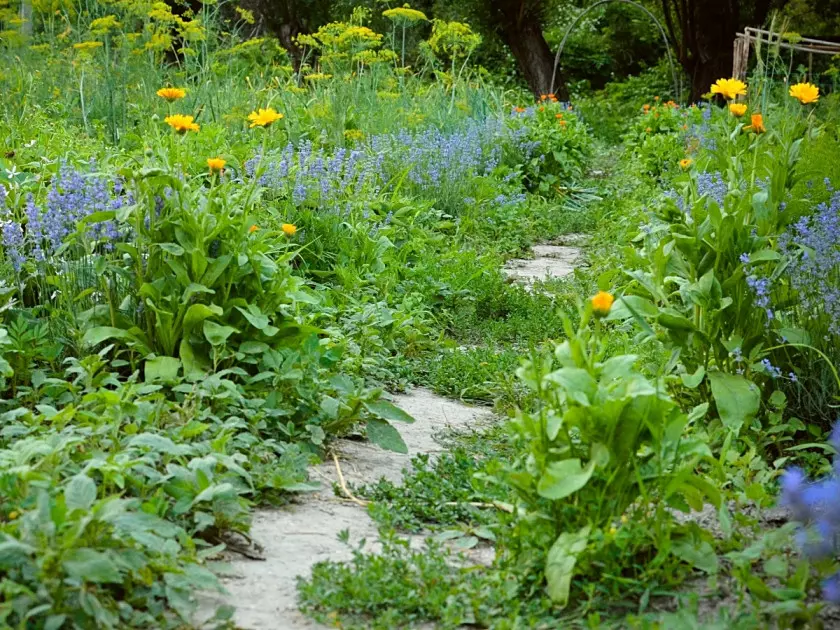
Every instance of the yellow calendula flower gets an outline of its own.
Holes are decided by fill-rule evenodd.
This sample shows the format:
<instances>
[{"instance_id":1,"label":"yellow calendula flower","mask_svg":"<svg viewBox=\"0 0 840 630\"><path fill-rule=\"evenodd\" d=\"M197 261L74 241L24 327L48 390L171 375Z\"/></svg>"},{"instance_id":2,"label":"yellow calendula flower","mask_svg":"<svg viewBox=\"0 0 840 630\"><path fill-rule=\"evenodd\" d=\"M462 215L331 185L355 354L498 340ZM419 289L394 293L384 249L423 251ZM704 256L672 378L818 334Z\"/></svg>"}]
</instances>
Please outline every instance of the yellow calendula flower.
<instances>
[{"instance_id":1,"label":"yellow calendula flower","mask_svg":"<svg viewBox=\"0 0 840 630\"><path fill-rule=\"evenodd\" d=\"M729 106L729 110L732 115L736 117L742 117L747 111L747 105L742 103L731 103Z\"/></svg>"},{"instance_id":2,"label":"yellow calendula flower","mask_svg":"<svg viewBox=\"0 0 840 630\"><path fill-rule=\"evenodd\" d=\"M296 225L288 223L284 223L281 227L282 231L288 236L290 237L295 235L297 231Z\"/></svg>"},{"instance_id":3,"label":"yellow calendula flower","mask_svg":"<svg viewBox=\"0 0 840 630\"><path fill-rule=\"evenodd\" d=\"M252 234L259 230L259 226L255 224L256 225L252 225L249 229L249 233Z\"/></svg>"},{"instance_id":4,"label":"yellow calendula flower","mask_svg":"<svg viewBox=\"0 0 840 630\"><path fill-rule=\"evenodd\" d=\"M732 100L738 96L746 95L747 85L741 81L735 78L725 79L722 78L715 82L711 87L711 94L720 94L727 100Z\"/></svg>"},{"instance_id":5,"label":"yellow calendula flower","mask_svg":"<svg viewBox=\"0 0 840 630\"><path fill-rule=\"evenodd\" d=\"M819 88L811 83L799 83L792 86L789 91L790 96L794 97L802 104L809 104L814 103L819 100Z\"/></svg>"},{"instance_id":6,"label":"yellow calendula flower","mask_svg":"<svg viewBox=\"0 0 840 630\"><path fill-rule=\"evenodd\" d=\"M190 115L175 114L165 117L164 122L174 129L178 134L184 134L188 131L199 131L200 128L198 124L194 122L194 117Z\"/></svg>"},{"instance_id":7,"label":"yellow calendula flower","mask_svg":"<svg viewBox=\"0 0 840 630\"><path fill-rule=\"evenodd\" d=\"M211 173L221 173L223 170L226 163L224 159L216 157L217 158L208 158L207 163L208 167Z\"/></svg>"},{"instance_id":8,"label":"yellow calendula flower","mask_svg":"<svg viewBox=\"0 0 840 630\"><path fill-rule=\"evenodd\" d=\"M14 510L9 513L9 520L16 520L19 516L20 515L18 511Z\"/></svg>"},{"instance_id":9,"label":"yellow calendula flower","mask_svg":"<svg viewBox=\"0 0 840 630\"><path fill-rule=\"evenodd\" d=\"M680 160L679 164L682 169L684 170L691 166L693 162L693 160L689 158L685 158L681 160Z\"/></svg>"},{"instance_id":10,"label":"yellow calendula flower","mask_svg":"<svg viewBox=\"0 0 840 630\"><path fill-rule=\"evenodd\" d=\"M248 119L251 123L249 128L260 127L268 127L278 120L282 119L285 116L272 108L260 108L248 115Z\"/></svg>"},{"instance_id":11,"label":"yellow calendula flower","mask_svg":"<svg viewBox=\"0 0 840 630\"><path fill-rule=\"evenodd\" d=\"M610 293L603 291L599 291L596 295L591 298L591 302L595 315L602 317L608 315L615 298Z\"/></svg>"},{"instance_id":12,"label":"yellow calendula flower","mask_svg":"<svg viewBox=\"0 0 840 630\"><path fill-rule=\"evenodd\" d=\"M169 102L173 102L180 99L185 98L186 92L184 89L171 87L160 88L156 93L157 95L162 98Z\"/></svg>"}]
</instances>

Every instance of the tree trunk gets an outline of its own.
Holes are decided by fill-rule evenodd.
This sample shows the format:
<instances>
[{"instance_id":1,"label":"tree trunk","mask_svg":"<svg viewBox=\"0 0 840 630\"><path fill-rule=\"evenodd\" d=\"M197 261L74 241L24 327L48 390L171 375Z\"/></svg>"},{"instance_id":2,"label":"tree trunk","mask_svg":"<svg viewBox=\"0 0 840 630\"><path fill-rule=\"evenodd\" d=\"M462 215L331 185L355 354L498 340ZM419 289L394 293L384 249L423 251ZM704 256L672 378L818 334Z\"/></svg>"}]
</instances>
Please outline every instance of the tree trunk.
<instances>
[{"instance_id":1,"label":"tree trunk","mask_svg":"<svg viewBox=\"0 0 840 630\"><path fill-rule=\"evenodd\" d=\"M733 43L739 28L739 9L738 2L702 2L696 1L690 4L691 13L690 22L694 29L692 52L693 67L689 70L692 84L691 96L693 101L699 100L701 96L709 91L711 86L717 79L731 77L733 63Z\"/></svg>"},{"instance_id":2,"label":"tree trunk","mask_svg":"<svg viewBox=\"0 0 840 630\"><path fill-rule=\"evenodd\" d=\"M555 80L555 86L550 85L554 68L554 58L543 34L541 22L537 13L521 1L513 0L491 1L490 4L496 10L498 28L502 38L515 58L525 79L535 96L553 93L561 100L568 100L568 92L564 82L559 74Z\"/></svg>"}]
</instances>

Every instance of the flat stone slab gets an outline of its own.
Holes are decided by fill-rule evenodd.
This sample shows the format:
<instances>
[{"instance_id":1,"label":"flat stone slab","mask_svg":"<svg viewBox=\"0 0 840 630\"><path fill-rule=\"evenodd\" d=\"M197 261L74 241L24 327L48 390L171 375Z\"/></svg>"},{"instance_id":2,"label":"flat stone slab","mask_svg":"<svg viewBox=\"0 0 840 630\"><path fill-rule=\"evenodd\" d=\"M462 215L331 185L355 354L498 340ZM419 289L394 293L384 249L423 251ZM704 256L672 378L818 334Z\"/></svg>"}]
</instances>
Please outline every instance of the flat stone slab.
<instances>
[{"instance_id":1,"label":"flat stone slab","mask_svg":"<svg viewBox=\"0 0 840 630\"><path fill-rule=\"evenodd\" d=\"M265 560L252 560L236 554L229 559L231 574L222 579L229 596L202 596L203 618L208 618L214 606L225 603L236 607L234 622L244 630L306 630L328 628L310 620L297 610L297 576L308 576L313 565L323 560L346 561L352 558L351 548L338 540L338 534L346 529L354 546L363 538L367 540L366 549L376 550L377 528L364 507L334 495L333 484L339 481L334 462L328 461L313 468L311 478L323 484L319 491L302 495L293 503L281 509L257 510L254 515L250 535L261 547ZM440 397L428 390L418 389L406 395L395 396L394 403L415 418L414 424L395 423L408 448L408 455L385 451L369 443L342 439L334 444L344 478L350 485L373 484L383 476L393 481L401 481L403 469L409 466L411 457L420 454L438 454L445 451L433 437L446 428L464 429L485 424L492 418L489 410L472 407Z\"/></svg>"},{"instance_id":2,"label":"flat stone slab","mask_svg":"<svg viewBox=\"0 0 840 630\"><path fill-rule=\"evenodd\" d=\"M533 246L535 258L530 260L522 259L513 259L507 262L503 270L506 275L529 286L538 281L561 278L571 275L579 265L581 258L581 248L574 246L545 244Z\"/></svg>"}]
</instances>

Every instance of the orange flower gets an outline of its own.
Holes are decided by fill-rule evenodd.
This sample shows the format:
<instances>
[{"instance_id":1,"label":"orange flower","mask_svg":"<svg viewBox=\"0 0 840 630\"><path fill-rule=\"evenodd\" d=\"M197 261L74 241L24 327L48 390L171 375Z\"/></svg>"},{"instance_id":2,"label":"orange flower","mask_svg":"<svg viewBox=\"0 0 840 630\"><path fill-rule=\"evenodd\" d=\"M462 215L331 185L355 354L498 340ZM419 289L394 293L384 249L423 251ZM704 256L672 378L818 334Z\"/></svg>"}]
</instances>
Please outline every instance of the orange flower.
<instances>
[{"instance_id":1,"label":"orange flower","mask_svg":"<svg viewBox=\"0 0 840 630\"><path fill-rule=\"evenodd\" d=\"M558 119L563 119L564 115L563 113L558 113L554 116Z\"/></svg>"},{"instance_id":2,"label":"orange flower","mask_svg":"<svg viewBox=\"0 0 840 630\"><path fill-rule=\"evenodd\" d=\"M682 169L684 170L688 168L693 162L693 160L689 158L685 158L681 160L680 160L679 164Z\"/></svg>"},{"instance_id":3,"label":"orange flower","mask_svg":"<svg viewBox=\"0 0 840 630\"><path fill-rule=\"evenodd\" d=\"M614 297L610 293L603 291L599 291L596 295L591 298L591 302L594 314L599 317L603 317L609 314L612 305L614 301Z\"/></svg>"},{"instance_id":4,"label":"orange flower","mask_svg":"<svg viewBox=\"0 0 840 630\"><path fill-rule=\"evenodd\" d=\"M649 127L648 127L645 129L646 133L651 133L652 131L653 130Z\"/></svg>"},{"instance_id":5,"label":"orange flower","mask_svg":"<svg viewBox=\"0 0 840 630\"><path fill-rule=\"evenodd\" d=\"M559 123L562 128L565 128L567 124L567 121L563 120L560 120Z\"/></svg>"},{"instance_id":6,"label":"orange flower","mask_svg":"<svg viewBox=\"0 0 840 630\"><path fill-rule=\"evenodd\" d=\"M657 102L660 101L660 97L659 96L655 96L653 100Z\"/></svg>"},{"instance_id":7,"label":"orange flower","mask_svg":"<svg viewBox=\"0 0 840 630\"><path fill-rule=\"evenodd\" d=\"M745 128L755 133L760 134L766 132L766 129L764 125L763 120L762 114L758 113L754 113L751 117L751 125Z\"/></svg>"},{"instance_id":8,"label":"orange flower","mask_svg":"<svg viewBox=\"0 0 840 630\"><path fill-rule=\"evenodd\" d=\"M288 223L284 223L281 227L282 231L288 236L290 237L295 235L297 230L296 225Z\"/></svg>"},{"instance_id":9,"label":"orange flower","mask_svg":"<svg viewBox=\"0 0 840 630\"><path fill-rule=\"evenodd\" d=\"M252 234L257 231L259 230L259 226L255 224L254 224L248 230L250 234Z\"/></svg>"},{"instance_id":10,"label":"orange flower","mask_svg":"<svg viewBox=\"0 0 840 630\"><path fill-rule=\"evenodd\" d=\"M645 105L644 103L643 110L644 112L648 112L651 108L651 105L646 103Z\"/></svg>"},{"instance_id":11,"label":"orange flower","mask_svg":"<svg viewBox=\"0 0 840 630\"><path fill-rule=\"evenodd\" d=\"M216 157L217 158L208 158L207 163L208 167L211 173L221 173L223 170L226 163L224 159Z\"/></svg>"},{"instance_id":12,"label":"orange flower","mask_svg":"<svg viewBox=\"0 0 840 630\"><path fill-rule=\"evenodd\" d=\"M544 94L543 94L541 95L540 96L540 101L544 101L548 99L548 95Z\"/></svg>"},{"instance_id":13,"label":"orange flower","mask_svg":"<svg viewBox=\"0 0 840 630\"><path fill-rule=\"evenodd\" d=\"M517 113L523 113L525 112L525 108L519 107L515 107L514 110Z\"/></svg>"}]
</instances>

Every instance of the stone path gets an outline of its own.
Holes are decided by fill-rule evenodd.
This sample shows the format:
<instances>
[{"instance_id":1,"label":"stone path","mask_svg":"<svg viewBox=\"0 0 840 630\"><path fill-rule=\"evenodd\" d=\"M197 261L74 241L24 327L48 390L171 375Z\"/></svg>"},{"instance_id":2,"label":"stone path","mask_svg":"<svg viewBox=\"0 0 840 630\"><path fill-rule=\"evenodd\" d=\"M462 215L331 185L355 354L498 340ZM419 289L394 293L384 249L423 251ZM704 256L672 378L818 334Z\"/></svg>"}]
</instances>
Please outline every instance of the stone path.
<instances>
[{"instance_id":1,"label":"stone path","mask_svg":"<svg viewBox=\"0 0 840 630\"><path fill-rule=\"evenodd\" d=\"M302 615L297 609L296 577L308 576L313 565L324 560L342 561L351 559L351 551L336 538L342 530L349 529L351 544L365 538L369 543L377 541L377 529L364 507L335 496L332 488L338 477L334 463L330 461L313 468L311 477L322 482L321 491L303 495L294 503L281 509L255 511L251 536L263 549L264 561L248 559L238 555L230 559L232 573L223 580L230 596L206 598L203 603L208 611L214 604L228 603L236 606L235 623L244 630L308 630L325 628ZM373 483L383 476L398 482L413 455L442 453L443 449L433 437L447 427L462 429L487 423L491 416L489 411L464 405L438 396L427 390L418 389L407 395L396 396L393 402L415 418L415 423L397 425L409 451L408 455L388 452L367 443L340 439L335 445L343 475L349 484Z\"/></svg>"},{"instance_id":2,"label":"stone path","mask_svg":"<svg viewBox=\"0 0 840 630\"><path fill-rule=\"evenodd\" d=\"M586 241L586 235L572 234L557 239L555 243L538 245L532 248L534 259L513 259L507 262L503 270L506 275L530 287L536 282L565 277L572 274L576 268L580 266L582 255L581 245Z\"/></svg>"}]
</instances>

